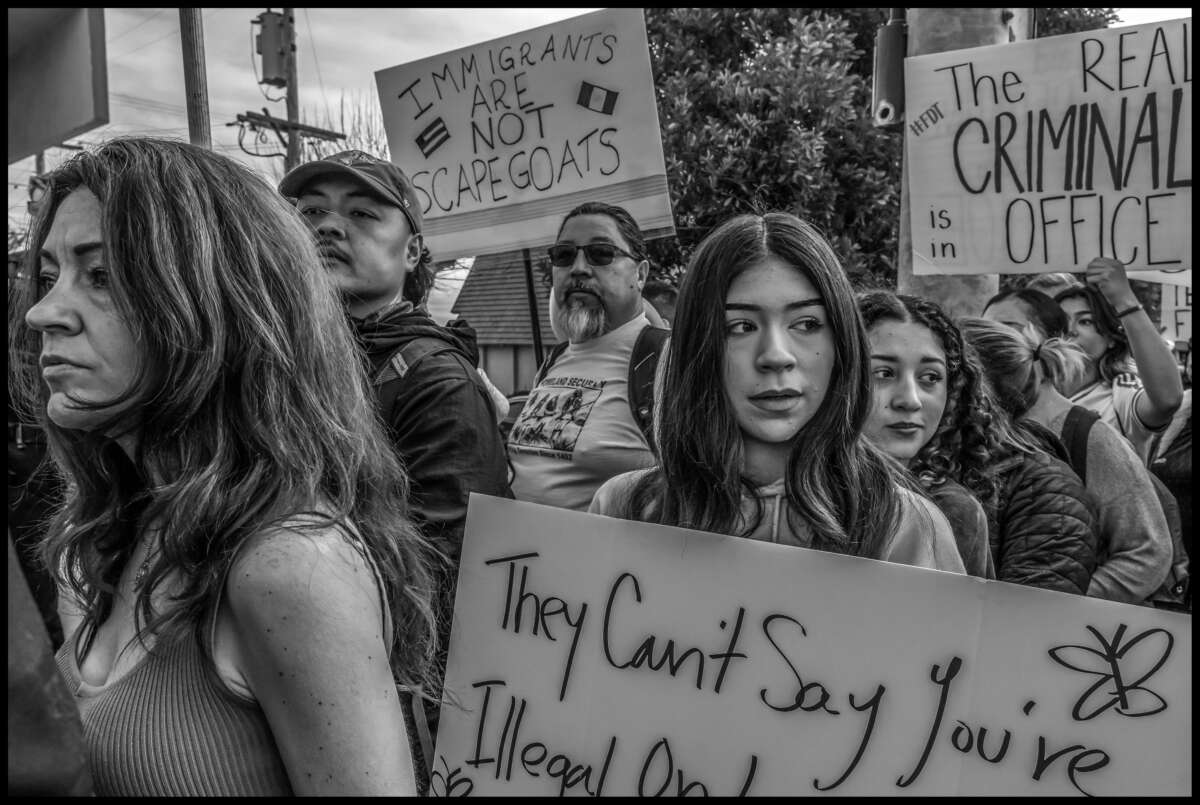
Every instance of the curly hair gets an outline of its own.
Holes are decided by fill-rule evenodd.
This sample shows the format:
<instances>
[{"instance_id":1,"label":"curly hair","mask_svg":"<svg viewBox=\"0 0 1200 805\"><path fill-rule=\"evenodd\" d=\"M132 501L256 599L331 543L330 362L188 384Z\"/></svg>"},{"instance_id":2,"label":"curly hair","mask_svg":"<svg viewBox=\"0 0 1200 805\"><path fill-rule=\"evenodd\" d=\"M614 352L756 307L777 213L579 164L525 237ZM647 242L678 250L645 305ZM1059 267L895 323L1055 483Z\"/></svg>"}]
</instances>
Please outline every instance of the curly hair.
<instances>
[{"instance_id":1,"label":"curly hair","mask_svg":"<svg viewBox=\"0 0 1200 805\"><path fill-rule=\"evenodd\" d=\"M121 397L88 407L109 411L106 425L94 430L63 429L46 416L47 389L34 368L10 375L10 389L44 426L56 465L69 487L64 505L50 525L43 549L45 562L80 605L85 625L102 624L113 610L115 588L146 523L161 524L153 548L155 558L133 604L139 639L152 632L168 638L192 629L207 657L213 656L202 622L219 602L223 580L239 549L254 535L293 521L298 514L321 509L309 527L357 532L353 545L379 568L393 621L392 667L400 683L427 687L435 678L437 632L432 607L432 569L439 556L408 519L408 478L384 435L345 317L306 227L294 210L259 177L227 157L185 143L149 138L121 138L75 157L48 175L46 200L32 227L26 275L9 299L10 355L40 351L40 335L25 322L25 314L38 300L38 256L61 204L75 190L87 189L100 201L102 240L114 306L139 347L137 375ZM173 572L180 580L169 607L157 612L151 595ZM137 448L129 455L112 440L109 426L137 433Z\"/></svg>"},{"instance_id":2,"label":"curly hair","mask_svg":"<svg viewBox=\"0 0 1200 805\"><path fill-rule=\"evenodd\" d=\"M660 467L638 479L622 509L623 517L725 534L740 533L742 496L753 496L754 487L742 474L743 439L724 384L726 353L725 303L731 283L741 274L773 256L806 276L820 294L834 338L835 357L827 394L810 421L793 437L784 477L788 511L797 513L813 530L812 548L877 559L900 520L900 486L909 486L897 463L861 436L871 405L869 348L849 281L828 243L812 225L786 212L734 217L710 233L696 249L680 289L671 345L662 358L657 387L671 390L670 400L656 405L655 432L660 451ZM760 504L757 517L741 533L752 532L763 514Z\"/></svg>"},{"instance_id":3,"label":"curly hair","mask_svg":"<svg viewBox=\"0 0 1200 805\"><path fill-rule=\"evenodd\" d=\"M977 356L954 323L937 304L927 299L884 291L871 291L859 295L859 310L868 331L882 321L919 324L929 329L941 346L946 357L947 371L947 401L941 419L933 435L911 460L910 469L928 490L949 479L961 484L986 505L994 505L998 492L998 482L993 469L997 454L993 423L993 404L986 389L984 373Z\"/></svg>"},{"instance_id":4,"label":"curly hair","mask_svg":"<svg viewBox=\"0 0 1200 805\"><path fill-rule=\"evenodd\" d=\"M1082 285L1061 291L1054 298L1060 305L1064 300L1076 298L1084 300L1092 314L1095 329L1099 335L1109 340L1110 345L1095 363L1100 377L1107 383L1111 383L1117 375L1131 370L1131 350L1125 330L1113 307L1099 290L1091 285Z\"/></svg>"}]
</instances>

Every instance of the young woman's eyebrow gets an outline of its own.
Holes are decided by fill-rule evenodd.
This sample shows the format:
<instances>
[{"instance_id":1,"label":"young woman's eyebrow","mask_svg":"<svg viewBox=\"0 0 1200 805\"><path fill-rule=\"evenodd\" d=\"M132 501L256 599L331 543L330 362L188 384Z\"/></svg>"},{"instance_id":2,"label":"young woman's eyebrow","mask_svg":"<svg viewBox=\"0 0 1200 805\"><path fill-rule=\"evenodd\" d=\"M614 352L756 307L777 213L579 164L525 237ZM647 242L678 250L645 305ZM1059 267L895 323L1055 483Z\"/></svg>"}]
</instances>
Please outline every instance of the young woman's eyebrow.
<instances>
[{"instance_id":1,"label":"young woman's eyebrow","mask_svg":"<svg viewBox=\"0 0 1200 805\"><path fill-rule=\"evenodd\" d=\"M822 298L811 298L792 302L785 305L784 309L788 311L811 306L820 306L824 304ZM764 309L762 306L753 304L736 302L728 302L724 305L726 310L759 311Z\"/></svg>"}]
</instances>

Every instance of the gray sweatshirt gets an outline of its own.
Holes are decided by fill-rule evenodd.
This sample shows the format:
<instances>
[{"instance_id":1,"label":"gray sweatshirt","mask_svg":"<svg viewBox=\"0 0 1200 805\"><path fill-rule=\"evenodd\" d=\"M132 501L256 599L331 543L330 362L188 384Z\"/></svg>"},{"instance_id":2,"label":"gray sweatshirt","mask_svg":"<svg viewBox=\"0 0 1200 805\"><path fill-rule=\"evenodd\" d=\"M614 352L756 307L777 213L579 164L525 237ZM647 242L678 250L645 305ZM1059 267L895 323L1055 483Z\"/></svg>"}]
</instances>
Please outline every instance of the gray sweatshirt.
<instances>
[{"instance_id":1,"label":"gray sweatshirt","mask_svg":"<svg viewBox=\"0 0 1200 805\"><path fill-rule=\"evenodd\" d=\"M1086 486L1096 499L1099 543L1099 564L1089 584L1088 596L1128 603L1141 604L1162 585L1169 570L1172 559L1172 543L1167 522L1146 468L1127 441L1102 419L1094 424L1088 433ZM1061 438L1066 418L1066 411L1050 420L1049 428Z\"/></svg>"}]
</instances>

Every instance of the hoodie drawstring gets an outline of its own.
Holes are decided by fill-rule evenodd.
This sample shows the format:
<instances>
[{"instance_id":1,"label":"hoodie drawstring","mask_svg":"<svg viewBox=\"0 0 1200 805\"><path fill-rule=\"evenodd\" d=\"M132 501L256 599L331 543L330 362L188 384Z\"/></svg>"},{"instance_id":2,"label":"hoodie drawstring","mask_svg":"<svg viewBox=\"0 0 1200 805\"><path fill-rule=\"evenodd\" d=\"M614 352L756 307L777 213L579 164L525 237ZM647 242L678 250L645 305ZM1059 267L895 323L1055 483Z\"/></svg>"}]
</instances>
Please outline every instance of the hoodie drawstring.
<instances>
[{"instance_id":1,"label":"hoodie drawstring","mask_svg":"<svg viewBox=\"0 0 1200 805\"><path fill-rule=\"evenodd\" d=\"M773 521L771 539L773 543L779 543L779 527L781 508L781 502L782 492L777 492L775 496L775 507L773 515Z\"/></svg>"}]
</instances>

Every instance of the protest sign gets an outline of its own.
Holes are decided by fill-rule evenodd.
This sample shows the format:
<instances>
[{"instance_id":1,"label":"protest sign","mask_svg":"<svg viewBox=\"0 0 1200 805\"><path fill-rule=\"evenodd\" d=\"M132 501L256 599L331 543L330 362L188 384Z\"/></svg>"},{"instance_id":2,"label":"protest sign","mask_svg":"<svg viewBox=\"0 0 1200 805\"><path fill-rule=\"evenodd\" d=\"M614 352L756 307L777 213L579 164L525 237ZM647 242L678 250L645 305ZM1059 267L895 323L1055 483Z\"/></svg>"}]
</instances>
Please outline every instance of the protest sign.
<instances>
[{"instance_id":1,"label":"protest sign","mask_svg":"<svg viewBox=\"0 0 1200 805\"><path fill-rule=\"evenodd\" d=\"M1191 18L926 55L905 59L906 139L914 274L1036 273L1050 271L1082 271L1095 256L1115 257L1132 269L1188 269L1190 286L1192 210Z\"/></svg>"},{"instance_id":2,"label":"protest sign","mask_svg":"<svg viewBox=\"0 0 1200 805\"><path fill-rule=\"evenodd\" d=\"M595 200L625 206L649 237L674 233L643 14L636 8L616 8L592 13L376 72L376 77L391 159L411 177L422 203L426 240L437 260L551 244L564 214L584 201Z\"/></svg>"},{"instance_id":3,"label":"protest sign","mask_svg":"<svg viewBox=\"0 0 1200 805\"><path fill-rule=\"evenodd\" d=\"M443 704L433 771L434 794L494 794L1189 794L1191 789L1191 622L1188 616L923 569L471 495L445 685L460 705Z\"/></svg>"},{"instance_id":4,"label":"protest sign","mask_svg":"<svg viewBox=\"0 0 1200 805\"><path fill-rule=\"evenodd\" d=\"M1186 341L1190 339L1192 335L1191 321L1192 305L1192 293L1191 288L1168 284L1164 284L1162 288L1160 310L1160 321L1166 329L1166 335L1174 340Z\"/></svg>"},{"instance_id":5,"label":"protest sign","mask_svg":"<svg viewBox=\"0 0 1200 805\"><path fill-rule=\"evenodd\" d=\"M1190 268L1179 270L1138 270L1130 273L1131 278L1141 281L1157 282L1161 284L1190 289L1192 273Z\"/></svg>"}]
</instances>

